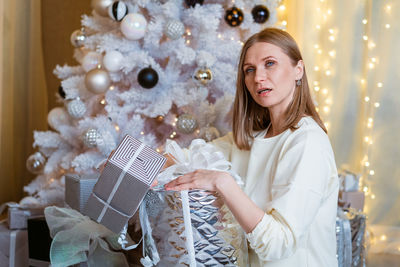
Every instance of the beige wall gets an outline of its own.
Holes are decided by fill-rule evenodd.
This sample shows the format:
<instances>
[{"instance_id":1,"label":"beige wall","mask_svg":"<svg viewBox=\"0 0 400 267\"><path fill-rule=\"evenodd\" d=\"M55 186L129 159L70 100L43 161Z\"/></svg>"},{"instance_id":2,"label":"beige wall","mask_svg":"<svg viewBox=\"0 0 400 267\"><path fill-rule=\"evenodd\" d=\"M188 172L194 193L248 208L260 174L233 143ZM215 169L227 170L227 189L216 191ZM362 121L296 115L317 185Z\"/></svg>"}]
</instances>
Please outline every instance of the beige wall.
<instances>
[{"instance_id":1,"label":"beige wall","mask_svg":"<svg viewBox=\"0 0 400 267\"><path fill-rule=\"evenodd\" d=\"M58 88L60 84L60 80L53 74L53 70L57 64L62 65L66 64L73 65L77 64L73 57L73 50L74 48L70 42L70 36L73 31L82 27L80 22L82 14L91 14L90 0L42 0L42 34L44 61L47 86L48 90L48 104L49 110L56 106L60 105L56 100L55 94L58 92Z\"/></svg>"}]
</instances>

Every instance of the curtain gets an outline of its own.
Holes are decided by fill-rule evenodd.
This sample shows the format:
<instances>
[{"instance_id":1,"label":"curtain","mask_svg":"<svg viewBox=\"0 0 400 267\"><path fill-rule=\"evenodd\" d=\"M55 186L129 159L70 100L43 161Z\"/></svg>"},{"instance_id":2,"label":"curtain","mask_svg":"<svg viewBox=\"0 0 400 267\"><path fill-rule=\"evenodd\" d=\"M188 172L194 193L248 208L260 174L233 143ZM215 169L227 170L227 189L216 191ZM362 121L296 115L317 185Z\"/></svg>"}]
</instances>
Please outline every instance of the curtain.
<instances>
[{"instance_id":1,"label":"curtain","mask_svg":"<svg viewBox=\"0 0 400 267\"><path fill-rule=\"evenodd\" d=\"M1 19L0 26L0 103L0 178L0 203L8 201L18 201L23 195L23 186L29 182L33 177L26 169L25 164L27 157L35 151L32 147L33 141L33 130L47 130L47 96L42 54L40 19L40 0L21 0L5 1L1 0L0 5Z\"/></svg>"},{"instance_id":2,"label":"curtain","mask_svg":"<svg viewBox=\"0 0 400 267\"><path fill-rule=\"evenodd\" d=\"M367 0L289 0L284 2L287 8L287 29L298 41L302 51L310 84L321 115L328 126L328 130L336 158L338 168L352 171L362 175L360 190L366 191L366 200L365 211L368 216L368 223L371 234L371 252L388 252L400 254L400 144L398 136L400 131L400 96L397 83L400 72L400 56L397 50L400 46L400 25L396 21L400 13L400 5L399 1Z\"/></svg>"}]
</instances>

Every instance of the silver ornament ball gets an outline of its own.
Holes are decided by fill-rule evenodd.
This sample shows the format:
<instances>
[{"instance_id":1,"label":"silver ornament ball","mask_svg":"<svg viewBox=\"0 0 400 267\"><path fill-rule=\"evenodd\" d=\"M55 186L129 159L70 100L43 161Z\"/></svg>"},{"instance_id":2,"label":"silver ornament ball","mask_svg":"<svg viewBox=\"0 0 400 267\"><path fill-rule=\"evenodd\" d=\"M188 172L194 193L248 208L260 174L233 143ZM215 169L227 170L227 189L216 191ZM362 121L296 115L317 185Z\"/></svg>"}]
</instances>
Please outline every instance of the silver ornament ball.
<instances>
[{"instance_id":1,"label":"silver ornament ball","mask_svg":"<svg viewBox=\"0 0 400 267\"><path fill-rule=\"evenodd\" d=\"M185 29L184 25L181 21L173 19L170 19L165 25L164 32L167 37L174 40L179 38L185 33Z\"/></svg>"},{"instance_id":2,"label":"silver ornament ball","mask_svg":"<svg viewBox=\"0 0 400 267\"><path fill-rule=\"evenodd\" d=\"M75 30L71 35L70 39L71 43L74 47L79 48L83 46L86 40L86 35L84 31L85 30Z\"/></svg>"},{"instance_id":3,"label":"silver ornament ball","mask_svg":"<svg viewBox=\"0 0 400 267\"><path fill-rule=\"evenodd\" d=\"M77 119L83 117L86 112L86 105L78 98L74 100L73 100L67 104L67 108L68 112L73 118Z\"/></svg>"},{"instance_id":4,"label":"silver ornament ball","mask_svg":"<svg viewBox=\"0 0 400 267\"><path fill-rule=\"evenodd\" d=\"M92 8L100 15L105 17L108 16L108 10L109 6L113 3L113 0L92 0L91 3Z\"/></svg>"},{"instance_id":5,"label":"silver ornament ball","mask_svg":"<svg viewBox=\"0 0 400 267\"><path fill-rule=\"evenodd\" d=\"M201 85L206 85L210 82L211 82L213 78L212 71L208 68L197 68L194 73L193 78L195 82Z\"/></svg>"},{"instance_id":6,"label":"silver ornament ball","mask_svg":"<svg viewBox=\"0 0 400 267\"><path fill-rule=\"evenodd\" d=\"M108 72L102 69L94 69L92 70L91 70L86 74L85 81L86 88L90 91L95 94L100 94L106 92L109 88L111 84L111 80L109 75Z\"/></svg>"},{"instance_id":7,"label":"silver ornament ball","mask_svg":"<svg viewBox=\"0 0 400 267\"><path fill-rule=\"evenodd\" d=\"M197 122L193 115L189 114L183 114L179 116L177 122L177 128L179 131L180 132L186 134L190 134L194 132L198 126Z\"/></svg>"},{"instance_id":8,"label":"silver ornament ball","mask_svg":"<svg viewBox=\"0 0 400 267\"><path fill-rule=\"evenodd\" d=\"M102 137L96 129L90 129L86 131L83 136L83 141L85 145L86 146L90 148L96 147L97 145L97 140Z\"/></svg>"},{"instance_id":9,"label":"silver ornament ball","mask_svg":"<svg viewBox=\"0 0 400 267\"><path fill-rule=\"evenodd\" d=\"M35 152L35 153L28 157L27 161L26 162L26 167L28 170L29 171L34 174L39 174L43 172L44 167L46 163L46 159L42 153L40 152Z\"/></svg>"},{"instance_id":10,"label":"silver ornament ball","mask_svg":"<svg viewBox=\"0 0 400 267\"><path fill-rule=\"evenodd\" d=\"M201 129L200 130L199 137L203 139L207 142L209 142L215 139L220 137L220 133L219 133L218 129L212 126L207 126Z\"/></svg>"}]
</instances>

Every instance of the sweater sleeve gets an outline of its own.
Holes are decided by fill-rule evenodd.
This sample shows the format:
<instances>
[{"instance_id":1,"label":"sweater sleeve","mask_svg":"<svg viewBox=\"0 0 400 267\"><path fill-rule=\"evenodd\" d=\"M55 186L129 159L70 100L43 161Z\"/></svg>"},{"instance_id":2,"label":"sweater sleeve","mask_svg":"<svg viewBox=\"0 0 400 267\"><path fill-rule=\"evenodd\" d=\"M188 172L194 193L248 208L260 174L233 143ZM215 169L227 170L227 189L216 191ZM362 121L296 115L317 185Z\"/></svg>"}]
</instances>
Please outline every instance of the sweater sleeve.
<instances>
[{"instance_id":1,"label":"sweater sleeve","mask_svg":"<svg viewBox=\"0 0 400 267\"><path fill-rule=\"evenodd\" d=\"M330 155L326 150L326 145L329 144L328 138L317 131L306 131L294 137L283 146L281 153L275 167L276 168L271 187L271 200L267 205L267 211L263 218L251 233L246 235L251 246L262 260L268 261L277 260L289 257L295 252L299 245L300 238L308 233L308 229L313 222L318 211L322 204L327 184L332 175L332 169L335 165L331 163Z\"/></svg>"}]
</instances>

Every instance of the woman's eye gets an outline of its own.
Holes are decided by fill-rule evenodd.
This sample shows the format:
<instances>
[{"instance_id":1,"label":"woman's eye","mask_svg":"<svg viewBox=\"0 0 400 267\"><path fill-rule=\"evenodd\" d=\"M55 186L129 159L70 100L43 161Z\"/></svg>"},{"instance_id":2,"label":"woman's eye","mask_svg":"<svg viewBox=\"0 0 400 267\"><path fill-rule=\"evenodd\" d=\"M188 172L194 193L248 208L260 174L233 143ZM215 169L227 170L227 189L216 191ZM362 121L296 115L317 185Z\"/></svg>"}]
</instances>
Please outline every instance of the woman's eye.
<instances>
[{"instance_id":1,"label":"woman's eye","mask_svg":"<svg viewBox=\"0 0 400 267\"><path fill-rule=\"evenodd\" d=\"M246 75L248 73L250 73L254 71L254 68L247 68L245 71Z\"/></svg>"},{"instance_id":2,"label":"woman's eye","mask_svg":"<svg viewBox=\"0 0 400 267\"><path fill-rule=\"evenodd\" d=\"M275 64L276 63L272 61L268 61L264 64L268 67L269 67Z\"/></svg>"}]
</instances>

